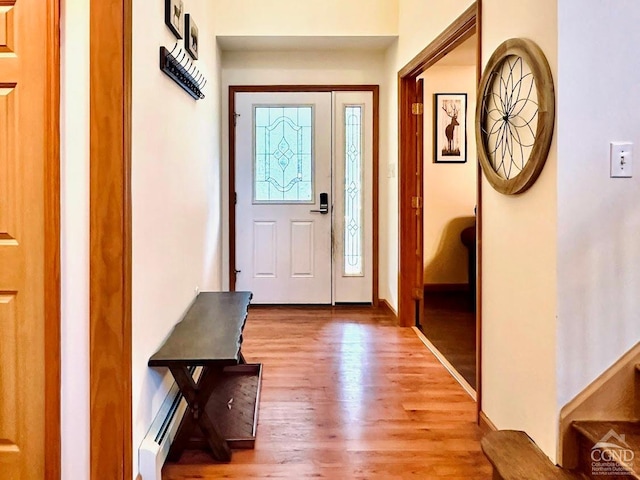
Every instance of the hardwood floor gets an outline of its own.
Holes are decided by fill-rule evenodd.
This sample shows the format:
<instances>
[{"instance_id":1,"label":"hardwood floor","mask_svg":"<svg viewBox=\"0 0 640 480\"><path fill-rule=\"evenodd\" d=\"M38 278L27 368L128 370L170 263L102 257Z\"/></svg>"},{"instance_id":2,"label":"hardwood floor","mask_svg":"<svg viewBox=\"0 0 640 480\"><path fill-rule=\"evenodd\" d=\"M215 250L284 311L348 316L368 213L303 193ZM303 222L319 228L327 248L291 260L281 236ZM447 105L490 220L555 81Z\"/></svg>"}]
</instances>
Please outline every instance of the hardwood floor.
<instances>
[{"instance_id":1,"label":"hardwood floor","mask_svg":"<svg viewBox=\"0 0 640 480\"><path fill-rule=\"evenodd\" d=\"M264 370L255 450L235 450L230 464L215 464L206 452L186 451L179 463L167 463L163 470L163 480L284 478L291 479L317 478L337 480L362 479L491 479L490 466L480 450L481 433L475 422L476 404L418 339L412 329L396 327L393 319L382 310L367 308L285 308L251 307L245 330L243 352L248 362L262 362Z\"/></svg>"},{"instance_id":2,"label":"hardwood floor","mask_svg":"<svg viewBox=\"0 0 640 480\"><path fill-rule=\"evenodd\" d=\"M424 321L420 328L429 340L469 384L472 388L476 390L476 319L475 312L470 308L469 295L465 292L426 292L424 299Z\"/></svg>"}]
</instances>

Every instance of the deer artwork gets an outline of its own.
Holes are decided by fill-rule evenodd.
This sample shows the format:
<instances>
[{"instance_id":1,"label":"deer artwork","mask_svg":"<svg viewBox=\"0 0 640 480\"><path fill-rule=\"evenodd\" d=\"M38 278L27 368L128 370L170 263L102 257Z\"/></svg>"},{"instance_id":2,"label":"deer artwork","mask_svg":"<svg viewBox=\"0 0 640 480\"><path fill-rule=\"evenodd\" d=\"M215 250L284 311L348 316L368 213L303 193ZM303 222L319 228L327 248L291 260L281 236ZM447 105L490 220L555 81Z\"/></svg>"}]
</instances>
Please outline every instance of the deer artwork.
<instances>
[{"instance_id":1,"label":"deer artwork","mask_svg":"<svg viewBox=\"0 0 640 480\"><path fill-rule=\"evenodd\" d=\"M183 6L183 2L179 2L179 3L173 5L173 21L174 25L180 25L180 21L182 14Z\"/></svg>"},{"instance_id":2,"label":"deer artwork","mask_svg":"<svg viewBox=\"0 0 640 480\"><path fill-rule=\"evenodd\" d=\"M451 105L451 109L449 110L446 103L441 107L452 121L446 126L445 133L448 143L447 149L443 149L443 154L450 154L448 155L456 154L453 150L453 145L454 133L455 127L459 125L458 120L457 122L458 111L457 107L453 101L448 104Z\"/></svg>"},{"instance_id":3,"label":"deer artwork","mask_svg":"<svg viewBox=\"0 0 640 480\"><path fill-rule=\"evenodd\" d=\"M197 53L198 47L198 32L196 28L192 27L191 30L190 34L191 42L191 49L195 52Z\"/></svg>"}]
</instances>

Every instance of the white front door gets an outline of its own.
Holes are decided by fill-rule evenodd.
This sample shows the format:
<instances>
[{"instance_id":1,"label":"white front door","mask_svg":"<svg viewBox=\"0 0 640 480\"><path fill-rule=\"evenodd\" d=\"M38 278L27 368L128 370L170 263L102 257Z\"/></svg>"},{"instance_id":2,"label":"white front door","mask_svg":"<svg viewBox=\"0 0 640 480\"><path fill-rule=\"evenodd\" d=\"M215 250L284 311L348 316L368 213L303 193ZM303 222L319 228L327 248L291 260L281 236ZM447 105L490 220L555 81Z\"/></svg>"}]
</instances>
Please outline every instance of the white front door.
<instances>
[{"instance_id":1,"label":"white front door","mask_svg":"<svg viewBox=\"0 0 640 480\"><path fill-rule=\"evenodd\" d=\"M253 291L253 303L300 304L328 304L332 303L331 262L331 228L332 96L330 92L316 93L236 93L236 146L235 178L236 188L236 289Z\"/></svg>"},{"instance_id":2,"label":"white front door","mask_svg":"<svg viewBox=\"0 0 640 480\"><path fill-rule=\"evenodd\" d=\"M235 93L235 153L236 231L235 240L236 290L253 291L253 303L293 304L371 303L373 299L373 97L372 92Z\"/></svg>"}]
</instances>

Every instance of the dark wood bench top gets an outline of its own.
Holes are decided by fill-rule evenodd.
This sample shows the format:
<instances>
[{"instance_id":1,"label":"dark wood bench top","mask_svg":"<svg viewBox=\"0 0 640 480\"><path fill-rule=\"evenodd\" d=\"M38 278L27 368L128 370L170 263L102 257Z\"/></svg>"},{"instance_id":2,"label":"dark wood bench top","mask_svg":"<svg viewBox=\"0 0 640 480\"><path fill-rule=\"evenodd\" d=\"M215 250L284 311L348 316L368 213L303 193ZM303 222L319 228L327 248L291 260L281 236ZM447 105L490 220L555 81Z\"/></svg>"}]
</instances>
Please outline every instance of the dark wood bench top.
<instances>
[{"instance_id":1,"label":"dark wood bench top","mask_svg":"<svg viewBox=\"0 0 640 480\"><path fill-rule=\"evenodd\" d=\"M242 339L242 332L246 320L249 303L253 294L249 292L201 292L196 298L182 320L174 328L158 351L149 359L148 366L190 366L231 365L238 364L241 357L240 350Z\"/></svg>"},{"instance_id":2,"label":"dark wood bench top","mask_svg":"<svg viewBox=\"0 0 640 480\"><path fill-rule=\"evenodd\" d=\"M509 480L571 480L584 479L581 475L568 472L553 464L526 434L520 431L501 430L487 434L481 441L483 451L494 468L494 479Z\"/></svg>"}]
</instances>

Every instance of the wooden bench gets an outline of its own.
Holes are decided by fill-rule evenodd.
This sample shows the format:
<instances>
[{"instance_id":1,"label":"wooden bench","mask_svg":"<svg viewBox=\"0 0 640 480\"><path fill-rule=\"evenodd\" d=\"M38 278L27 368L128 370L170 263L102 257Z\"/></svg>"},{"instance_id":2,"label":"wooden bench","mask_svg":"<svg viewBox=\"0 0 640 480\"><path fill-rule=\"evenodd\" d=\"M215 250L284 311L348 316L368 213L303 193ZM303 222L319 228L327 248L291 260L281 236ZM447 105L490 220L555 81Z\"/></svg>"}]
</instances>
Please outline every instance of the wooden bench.
<instances>
[{"instance_id":1,"label":"wooden bench","mask_svg":"<svg viewBox=\"0 0 640 480\"><path fill-rule=\"evenodd\" d=\"M248 292L202 292L196 298L182 320L174 328L158 351L149 359L148 366L169 368L188 406L170 450L168 458L173 461L178 460L185 448L209 449L216 460L227 462L231 460L231 448L254 448L261 377L261 364L247 364L241 352L242 335L252 294ZM203 367L199 376L196 380L193 375L194 367Z\"/></svg>"}]
</instances>

